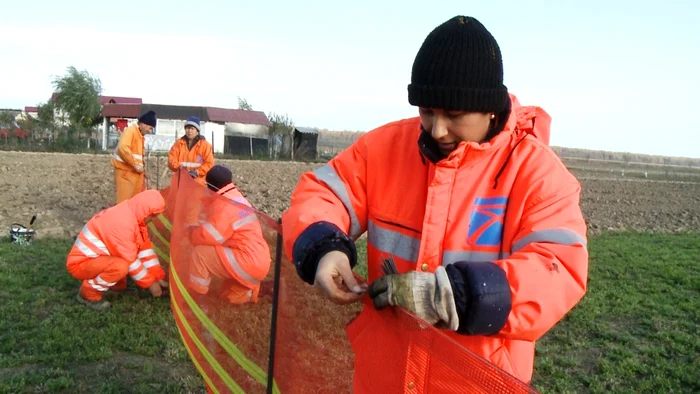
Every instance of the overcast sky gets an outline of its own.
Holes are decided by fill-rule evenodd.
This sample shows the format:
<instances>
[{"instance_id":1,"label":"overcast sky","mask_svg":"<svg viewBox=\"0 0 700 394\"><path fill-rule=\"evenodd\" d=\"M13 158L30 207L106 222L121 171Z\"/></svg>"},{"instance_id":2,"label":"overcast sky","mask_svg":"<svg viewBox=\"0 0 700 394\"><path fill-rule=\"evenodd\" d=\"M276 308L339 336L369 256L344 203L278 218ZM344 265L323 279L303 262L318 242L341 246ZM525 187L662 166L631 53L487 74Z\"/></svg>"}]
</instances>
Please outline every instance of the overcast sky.
<instances>
[{"instance_id":1,"label":"overcast sky","mask_svg":"<svg viewBox=\"0 0 700 394\"><path fill-rule=\"evenodd\" d=\"M254 109L288 114L298 126L366 131L397 119L415 116L418 110L407 103L407 91L413 59L425 36L435 27L456 14L471 15L480 20L497 39L504 57L505 84L525 105L540 105L553 116L551 145L700 158L700 124L696 120L700 107L695 97L700 90L700 2L673 0L662 6L662 1L439 1L430 6L428 1L225 1L151 2L124 0L116 2L38 0L3 4L0 26L0 108L19 108L40 103L51 97L51 76L63 74L69 65L100 77L106 95L141 97L146 103L237 107L237 96L245 97Z\"/></svg>"}]
</instances>

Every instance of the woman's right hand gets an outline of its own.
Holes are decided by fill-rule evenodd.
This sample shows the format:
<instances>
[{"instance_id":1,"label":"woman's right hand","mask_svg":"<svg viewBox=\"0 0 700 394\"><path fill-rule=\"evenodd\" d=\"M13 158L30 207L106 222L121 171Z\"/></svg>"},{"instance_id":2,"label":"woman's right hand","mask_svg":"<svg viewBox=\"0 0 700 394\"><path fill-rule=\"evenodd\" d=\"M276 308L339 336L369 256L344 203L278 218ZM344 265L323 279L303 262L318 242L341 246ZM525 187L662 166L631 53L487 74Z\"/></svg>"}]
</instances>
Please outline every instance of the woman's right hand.
<instances>
[{"instance_id":1,"label":"woman's right hand","mask_svg":"<svg viewBox=\"0 0 700 394\"><path fill-rule=\"evenodd\" d=\"M345 253L338 251L331 251L322 257L318 265L313 286L317 288L329 299L336 304L348 304L360 301L365 294L368 286L364 283L358 283L357 279L352 271L348 257Z\"/></svg>"}]
</instances>

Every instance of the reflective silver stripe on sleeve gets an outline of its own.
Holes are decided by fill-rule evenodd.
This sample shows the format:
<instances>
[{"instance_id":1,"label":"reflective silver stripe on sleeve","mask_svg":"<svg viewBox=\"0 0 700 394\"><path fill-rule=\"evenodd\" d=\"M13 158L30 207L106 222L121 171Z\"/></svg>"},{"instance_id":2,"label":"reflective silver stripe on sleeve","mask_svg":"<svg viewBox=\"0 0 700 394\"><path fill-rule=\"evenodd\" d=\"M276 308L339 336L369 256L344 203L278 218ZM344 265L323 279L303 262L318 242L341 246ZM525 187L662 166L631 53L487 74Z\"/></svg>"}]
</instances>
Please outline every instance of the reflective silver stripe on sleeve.
<instances>
[{"instance_id":1,"label":"reflective silver stripe on sleeve","mask_svg":"<svg viewBox=\"0 0 700 394\"><path fill-rule=\"evenodd\" d=\"M416 262L418 257L420 246L420 239L408 236L392 230L381 228L370 219L368 222L368 243L380 251L391 255L396 256L408 261Z\"/></svg>"},{"instance_id":2,"label":"reflective silver stripe on sleeve","mask_svg":"<svg viewBox=\"0 0 700 394\"><path fill-rule=\"evenodd\" d=\"M442 259L442 265L444 266L458 262L492 262L507 257L506 253L490 252L464 251L454 251L448 250L443 252Z\"/></svg>"},{"instance_id":3,"label":"reflective silver stripe on sleeve","mask_svg":"<svg viewBox=\"0 0 700 394\"><path fill-rule=\"evenodd\" d=\"M250 215L244 218L237 221L233 223L233 229L236 230L245 225L249 223L254 222L258 220L257 215L251 213Z\"/></svg>"},{"instance_id":4,"label":"reflective silver stripe on sleeve","mask_svg":"<svg viewBox=\"0 0 700 394\"><path fill-rule=\"evenodd\" d=\"M578 244L586 247L586 241L582 236L569 229L546 229L535 231L525 236L513 243L512 248L513 253L514 253L522 249L530 243L550 243L570 246Z\"/></svg>"},{"instance_id":5,"label":"reflective silver stripe on sleeve","mask_svg":"<svg viewBox=\"0 0 700 394\"><path fill-rule=\"evenodd\" d=\"M259 281L252 277L241 268L234 256L232 248L224 247L223 248L229 264L233 270L235 272L245 281L250 283L255 284L259 283Z\"/></svg>"},{"instance_id":6,"label":"reflective silver stripe on sleeve","mask_svg":"<svg viewBox=\"0 0 700 394\"><path fill-rule=\"evenodd\" d=\"M143 267L139 273L135 275L131 275L132 279L136 281L143 279L147 274L147 270L144 268Z\"/></svg>"},{"instance_id":7,"label":"reflective silver stripe on sleeve","mask_svg":"<svg viewBox=\"0 0 700 394\"><path fill-rule=\"evenodd\" d=\"M208 222L204 222L202 226L205 228L218 243L223 243L225 239L224 238L220 233L212 224Z\"/></svg>"},{"instance_id":8,"label":"reflective silver stripe on sleeve","mask_svg":"<svg viewBox=\"0 0 700 394\"><path fill-rule=\"evenodd\" d=\"M512 253L464 251L445 251L443 254L443 265L447 265L462 261L469 262L490 262L507 258L512 254L521 250L530 243L539 242L549 243L569 246L579 244L586 247L585 239L578 234L568 229L548 229L544 230L535 231L523 237L512 245Z\"/></svg>"},{"instance_id":9,"label":"reflective silver stripe on sleeve","mask_svg":"<svg viewBox=\"0 0 700 394\"><path fill-rule=\"evenodd\" d=\"M350 217L350 238L355 240L361 235L361 226L344 183L340 179L335 170L330 165L325 165L313 171L314 175L321 181L326 184L341 201L347 210Z\"/></svg>"},{"instance_id":10,"label":"reflective silver stripe on sleeve","mask_svg":"<svg viewBox=\"0 0 700 394\"><path fill-rule=\"evenodd\" d=\"M141 259L152 256L156 255L156 254L153 249L147 249L142 251L138 254L138 258Z\"/></svg>"},{"instance_id":11,"label":"reflective silver stripe on sleeve","mask_svg":"<svg viewBox=\"0 0 700 394\"><path fill-rule=\"evenodd\" d=\"M79 238L80 237L76 238L75 244L82 253L88 257L93 258L99 257L98 256L98 254L93 251L83 243L81 239Z\"/></svg>"},{"instance_id":12,"label":"reflective silver stripe on sleeve","mask_svg":"<svg viewBox=\"0 0 700 394\"><path fill-rule=\"evenodd\" d=\"M155 266L160 265L159 260L157 259L154 259L147 261L144 263L143 264L144 268L148 269Z\"/></svg>"},{"instance_id":13,"label":"reflective silver stripe on sleeve","mask_svg":"<svg viewBox=\"0 0 700 394\"><path fill-rule=\"evenodd\" d=\"M180 162L180 163L182 166L191 167L197 168L201 166L201 163L189 162Z\"/></svg>"},{"instance_id":14,"label":"reflective silver stripe on sleeve","mask_svg":"<svg viewBox=\"0 0 700 394\"><path fill-rule=\"evenodd\" d=\"M142 264L139 258L137 260L130 264L129 268L128 266L128 271L131 272L132 272L138 269Z\"/></svg>"},{"instance_id":15,"label":"reflective silver stripe on sleeve","mask_svg":"<svg viewBox=\"0 0 700 394\"><path fill-rule=\"evenodd\" d=\"M143 156L141 155L136 154L132 154L132 156L135 160L137 163L135 164L140 164L137 162L142 162L143 160ZM120 157L116 151L112 153L112 157L116 159L116 160L120 162L125 163L125 161Z\"/></svg>"},{"instance_id":16,"label":"reflective silver stripe on sleeve","mask_svg":"<svg viewBox=\"0 0 700 394\"><path fill-rule=\"evenodd\" d=\"M82 230L83 233L86 239L90 242L101 251L108 255L110 255L109 251L104 243L98 238L93 234L91 232L87 227L87 225L85 225Z\"/></svg>"}]
</instances>

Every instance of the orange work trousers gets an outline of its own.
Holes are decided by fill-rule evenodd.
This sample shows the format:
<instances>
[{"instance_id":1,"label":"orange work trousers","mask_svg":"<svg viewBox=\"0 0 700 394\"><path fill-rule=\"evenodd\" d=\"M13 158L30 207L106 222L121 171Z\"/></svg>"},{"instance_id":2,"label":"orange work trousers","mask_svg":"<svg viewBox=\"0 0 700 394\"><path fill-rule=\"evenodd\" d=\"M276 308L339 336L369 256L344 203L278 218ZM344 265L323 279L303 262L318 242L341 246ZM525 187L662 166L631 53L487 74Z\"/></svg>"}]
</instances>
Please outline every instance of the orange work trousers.
<instances>
[{"instance_id":1,"label":"orange work trousers","mask_svg":"<svg viewBox=\"0 0 700 394\"><path fill-rule=\"evenodd\" d=\"M116 204L117 204L134 196L144 190L144 174L140 174L136 172L115 168L114 171L114 177L116 192Z\"/></svg>"},{"instance_id":2,"label":"orange work trousers","mask_svg":"<svg viewBox=\"0 0 700 394\"><path fill-rule=\"evenodd\" d=\"M189 286L196 292L200 294L207 294L213 277L217 279L222 280L220 298L224 299L233 304L257 303L260 286L259 284L252 289L245 286L231 276L220 259L214 246L206 245L201 245L193 247L191 264L189 268Z\"/></svg>"},{"instance_id":3,"label":"orange work trousers","mask_svg":"<svg viewBox=\"0 0 700 394\"><path fill-rule=\"evenodd\" d=\"M80 293L83 298L90 301L100 301L106 291L111 289L118 290L126 287L126 276L128 272L129 263L121 257L111 256L97 256L99 257L86 259L83 263L73 266L69 273L75 278L82 281L80 289Z\"/></svg>"}]
</instances>

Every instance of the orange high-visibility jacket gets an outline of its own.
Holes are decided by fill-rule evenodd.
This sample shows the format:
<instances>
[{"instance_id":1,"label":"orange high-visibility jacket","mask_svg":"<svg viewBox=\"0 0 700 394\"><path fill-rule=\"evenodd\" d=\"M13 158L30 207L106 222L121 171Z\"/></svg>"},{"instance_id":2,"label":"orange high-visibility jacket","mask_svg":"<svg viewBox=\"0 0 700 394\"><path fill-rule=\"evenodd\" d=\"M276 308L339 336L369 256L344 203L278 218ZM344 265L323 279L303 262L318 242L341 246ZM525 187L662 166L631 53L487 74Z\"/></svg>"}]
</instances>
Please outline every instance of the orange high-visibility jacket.
<instances>
[{"instance_id":1,"label":"orange high-visibility jacket","mask_svg":"<svg viewBox=\"0 0 700 394\"><path fill-rule=\"evenodd\" d=\"M205 184L204 179L206 174L215 164L214 157L211 144L201 136L197 136L194 144L191 149L188 147L187 138L184 136L175 141L169 152L168 159L168 165L171 171L177 171L180 166L184 166L187 171L196 170L198 174L197 181L201 184Z\"/></svg>"},{"instance_id":2,"label":"orange high-visibility jacket","mask_svg":"<svg viewBox=\"0 0 700 394\"><path fill-rule=\"evenodd\" d=\"M128 274L139 287L147 288L154 282L165 278L165 274L153 249L144 220L150 215L164 211L164 199L158 190L146 190L123 202L99 212L88 221L76 239L72 248L67 257L67 268L69 272L89 259L107 255L121 257L130 264Z\"/></svg>"},{"instance_id":3,"label":"orange high-visibility jacket","mask_svg":"<svg viewBox=\"0 0 700 394\"><path fill-rule=\"evenodd\" d=\"M118 145L112 155L111 162L114 168L116 168L128 171L134 171L134 167L140 164L144 164L145 140L138 127L138 124L133 124L125 129L122 133L119 139Z\"/></svg>"},{"instance_id":4,"label":"orange high-visibility jacket","mask_svg":"<svg viewBox=\"0 0 700 394\"><path fill-rule=\"evenodd\" d=\"M586 226L579 204L581 185L548 146L551 117L540 107L523 107L511 94L511 103L501 115L506 121L502 131L486 143L463 142L446 158L435 157L429 133L421 131L420 118L406 119L388 124L365 134L349 148L317 170L303 174L291 198L290 208L283 214L284 241L286 253L294 263L301 278L312 284L319 257L331 250L343 250L349 255L352 267L357 262L353 241L367 231L368 279L370 283L380 275L381 259L392 255L400 273L412 270L432 272L440 265L445 266L454 292L460 323L457 331L446 331L454 340L525 382L530 382L533 370L535 341L556 324L582 297L586 290L588 263ZM426 373L412 370L407 364L408 375Z\"/></svg>"},{"instance_id":5,"label":"orange high-visibility jacket","mask_svg":"<svg viewBox=\"0 0 700 394\"><path fill-rule=\"evenodd\" d=\"M261 227L256 214L244 207L252 207L248 201L237 189L232 183L219 190L214 196L203 199L207 220L192 230L191 239L193 245L211 245L216 246L217 253L230 275L245 286L251 289L256 288L269 272L271 260L270 250L263 236Z\"/></svg>"}]
</instances>

